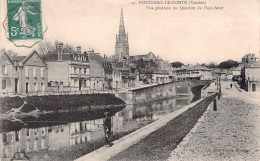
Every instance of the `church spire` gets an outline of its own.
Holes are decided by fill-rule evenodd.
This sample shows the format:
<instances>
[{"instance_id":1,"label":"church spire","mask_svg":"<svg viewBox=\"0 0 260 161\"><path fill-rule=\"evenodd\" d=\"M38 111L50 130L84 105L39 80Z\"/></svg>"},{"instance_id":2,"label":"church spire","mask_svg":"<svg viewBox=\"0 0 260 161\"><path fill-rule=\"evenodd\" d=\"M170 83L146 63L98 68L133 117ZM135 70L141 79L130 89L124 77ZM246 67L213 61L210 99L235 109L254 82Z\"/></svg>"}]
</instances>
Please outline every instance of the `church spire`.
<instances>
[{"instance_id":1,"label":"church spire","mask_svg":"<svg viewBox=\"0 0 260 161\"><path fill-rule=\"evenodd\" d=\"M119 27L119 31L118 35L116 35L115 53L115 56L117 60L117 62L122 62L124 60L128 61L129 57L129 48L128 39L128 35L125 31L124 20L123 14L123 10L121 6L120 21Z\"/></svg>"},{"instance_id":2,"label":"church spire","mask_svg":"<svg viewBox=\"0 0 260 161\"><path fill-rule=\"evenodd\" d=\"M122 7L121 6L120 20L119 31L119 35L126 33L125 32L124 22L123 11Z\"/></svg>"}]
</instances>

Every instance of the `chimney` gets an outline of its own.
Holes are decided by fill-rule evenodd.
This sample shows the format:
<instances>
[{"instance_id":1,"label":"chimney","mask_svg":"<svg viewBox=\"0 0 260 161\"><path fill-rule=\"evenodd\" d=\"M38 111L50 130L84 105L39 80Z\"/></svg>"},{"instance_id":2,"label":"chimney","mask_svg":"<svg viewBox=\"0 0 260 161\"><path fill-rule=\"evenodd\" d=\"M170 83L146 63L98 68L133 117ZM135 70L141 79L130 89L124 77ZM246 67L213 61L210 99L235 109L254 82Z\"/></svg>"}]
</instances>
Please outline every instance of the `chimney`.
<instances>
[{"instance_id":1,"label":"chimney","mask_svg":"<svg viewBox=\"0 0 260 161\"><path fill-rule=\"evenodd\" d=\"M77 46L76 49L77 53L81 53L81 46Z\"/></svg>"},{"instance_id":2,"label":"chimney","mask_svg":"<svg viewBox=\"0 0 260 161\"><path fill-rule=\"evenodd\" d=\"M56 47L56 48L58 55L58 60L62 60L63 47L63 43L58 43Z\"/></svg>"}]
</instances>

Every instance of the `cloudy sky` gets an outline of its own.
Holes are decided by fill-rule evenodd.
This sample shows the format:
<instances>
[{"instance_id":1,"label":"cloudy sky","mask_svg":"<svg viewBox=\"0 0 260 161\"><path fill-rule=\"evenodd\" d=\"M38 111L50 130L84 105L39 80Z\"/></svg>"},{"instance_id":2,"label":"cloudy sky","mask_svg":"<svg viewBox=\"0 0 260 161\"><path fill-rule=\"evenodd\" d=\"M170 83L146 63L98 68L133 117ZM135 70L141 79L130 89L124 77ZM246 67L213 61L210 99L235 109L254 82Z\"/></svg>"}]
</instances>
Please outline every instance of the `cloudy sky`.
<instances>
[{"instance_id":1,"label":"cloudy sky","mask_svg":"<svg viewBox=\"0 0 260 161\"><path fill-rule=\"evenodd\" d=\"M185 63L199 63L220 62L229 59L240 61L242 56L250 52L256 54L259 58L260 39L260 25L259 27L260 4L258 0L206 0L206 6L223 6L224 10L194 10L180 10L179 6L193 6L197 7L199 5L148 5L153 7L162 6L176 6L179 10L162 10L158 11L145 9L147 5L140 5L138 0L42 0L43 21L48 25L48 30L44 36L44 40L52 41L57 40L73 44L75 46L81 46L84 51L94 47L96 52L109 55L114 54L115 36L118 31L121 5L123 7L124 13L125 27L129 37L130 55L145 54L151 51L165 60L171 61L181 61ZM6 39L4 29L1 24L0 31L0 48L10 49L21 55L28 55L32 50L37 48L37 45L30 49L16 47ZM3 23L6 13L5 0L0 0L1 4L0 19ZM133 1L137 5L131 5Z\"/></svg>"}]
</instances>

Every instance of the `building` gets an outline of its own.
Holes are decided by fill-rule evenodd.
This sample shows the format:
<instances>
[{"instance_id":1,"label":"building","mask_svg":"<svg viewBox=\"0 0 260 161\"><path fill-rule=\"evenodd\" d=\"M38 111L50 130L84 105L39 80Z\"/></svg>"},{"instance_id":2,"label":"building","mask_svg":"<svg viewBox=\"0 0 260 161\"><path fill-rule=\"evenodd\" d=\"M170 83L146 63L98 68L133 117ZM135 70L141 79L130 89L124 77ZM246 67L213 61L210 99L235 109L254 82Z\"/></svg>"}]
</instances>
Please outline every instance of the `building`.
<instances>
[{"instance_id":1,"label":"building","mask_svg":"<svg viewBox=\"0 0 260 161\"><path fill-rule=\"evenodd\" d=\"M242 57L242 63L250 63L251 64L256 63L256 59L260 59L256 57L255 54L248 53L250 54L246 54L246 55Z\"/></svg>"},{"instance_id":2,"label":"building","mask_svg":"<svg viewBox=\"0 0 260 161\"><path fill-rule=\"evenodd\" d=\"M134 87L136 85L137 77L137 73L136 66L133 64L127 64L123 62L118 62L120 63L114 63L113 66L113 76L112 74L113 82L113 89L125 88Z\"/></svg>"},{"instance_id":3,"label":"building","mask_svg":"<svg viewBox=\"0 0 260 161\"><path fill-rule=\"evenodd\" d=\"M244 66L244 63L239 63L239 66L232 68L231 67L232 77L233 75L232 80L234 81L236 81L240 82L241 80L241 71Z\"/></svg>"},{"instance_id":4,"label":"building","mask_svg":"<svg viewBox=\"0 0 260 161\"><path fill-rule=\"evenodd\" d=\"M260 74L259 76L260 70L260 61L255 62L257 63L249 64L245 64L241 71L241 79L242 77L241 86L247 91L253 92L255 91L259 91L260 89L259 84L260 86Z\"/></svg>"},{"instance_id":5,"label":"building","mask_svg":"<svg viewBox=\"0 0 260 161\"><path fill-rule=\"evenodd\" d=\"M27 56L10 56L6 53L2 54L1 59L1 80L2 94L23 94L21 95L30 94L36 95L39 94L44 94L46 91L48 76L48 71L47 65L43 60L38 54L35 50L33 52L26 57Z\"/></svg>"},{"instance_id":6,"label":"building","mask_svg":"<svg viewBox=\"0 0 260 161\"><path fill-rule=\"evenodd\" d=\"M112 90L112 85L113 81L112 76L113 72L113 68L112 64L109 60L105 58L103 65L104 69L104 90Z\"/></svg>"},{"instance_id":7,"label":"building","mask_svg":"<svg viewBox=\"0 0 260 161\"><path fill-rule=\"evenodd\" d=\"M103 90L105 89L105 85L104 80L105 76L104 63L105 61L103 57L101 57L99 53L95 53L94 50L90 50L92 51L88 51L90 66L90 86L91 90Z\"/></svg>"},{"instance_id":8,"label":"building","mask_svg":"<svg viewBox=\"0 0 260 161\"><path fill-rule=\"evenodd\" d=\"M152 74L152 82L159 83L167 83L169 80L169 72L166 70L157 70L159 71L154 71Z\"/></svg>"},{"instance_id":9,"label":"building","mask_svg":"<svg viewBox=\"0 0 260 161\"><path fill-rule=\"evenodd\" d=\"M186 66L181 66L183 67L173 69L173 76L175 81L188 80L212 80L213 78L212 74L213 75L211 70L205 66L199 65L190 65Z\"/></svg>"},{"instance_id":10,"label":"building","mask_svg":"<svg viewBox=\"0 0 260 161\"><path fill-rule=\"evenodd\" d=\"M147 53L149 54L138 55L130 56L130 61L134 63L138 62L139 60L148 61L160 62L163 61L160 57L159 59L159 54L158 56L154 56L156 55L152 52Z\"/></svg>"},{"instance_id":11,"label":"building","mask_svg":"<svg viewBox=\"0 0 260 161\"><path fill-rule=\"evenodd\" d=\"M173 69L172 65L167 61L160 61L159 64L159 70L164 71L165 69L168 73L168 77L169 77L167 81L168 82L169 81L173 81L174 80Z\"/></svg>"},{"instance_id":12,"label":"building","mask_svg":"<svg viewBox=\"0 0 260 161\"><path fill-rule=\"evenodd\" d=\"M118 35L116 35L116 39L115 50L114 58L116 62L120 62L124 61L128 62L129 58L129 48L128 39L128 35L125 31L124 20L123 14L123 10L121 7L120 22Z\"/></svg>"},{"instance_id":13,"label":"building","mask_svg":"<svg viewBox=\"0 0 260 161\"><path fill-rule=\"evenodd\" d=\"M220 80L227 81L231 81L233 77L233 73L232 70L228 69L225 69L215 68L213 74L214 72L214 79L215 79L219 78Z\"/></svg>"},{"instance_id":14,"label":"building","mask_svg":"<svg viewBox=\"0 0 260 161\"><path fill-rule=\"evenodd\" d=\"M73 50L68 48L64 48L62 43L58 43L57 46L56 51L49 52L48 54L44 55L43 59L45 60L48 65L48 91L53 92L61 91L65 92L74 91L86 91L90 90L90 65L88 57L88 55L86 52L82 53L81 51L81 47L80 46L76 47L76 51Z\"/></svg>"},{"instance_id":15,"label":"building","mask_svg":"<svg viewBox=\"0 0 260 161\"><path fill-rule=\"evenodd\" d=\"M4 95L15 94L18 92L18 81L19 79L18 68L9 55L5 52L3 53L1 53L0 60L0 65L1 63L0 70L0 83L1 91L0 95Z\"/></svg>"}]
</instances>

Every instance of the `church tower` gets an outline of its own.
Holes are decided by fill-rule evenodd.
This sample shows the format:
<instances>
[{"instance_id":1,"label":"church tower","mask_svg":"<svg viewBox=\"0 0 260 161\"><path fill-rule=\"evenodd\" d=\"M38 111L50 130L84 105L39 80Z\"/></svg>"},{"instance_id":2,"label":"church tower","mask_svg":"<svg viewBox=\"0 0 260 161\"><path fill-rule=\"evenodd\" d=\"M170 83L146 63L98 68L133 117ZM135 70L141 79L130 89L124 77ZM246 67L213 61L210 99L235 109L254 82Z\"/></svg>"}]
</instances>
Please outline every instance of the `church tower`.
<instances>
[{"instance_id":1,"label":"church tower","mask_svg":"<svg viewBox=\"0 0 260 161\"><path fill-rule=\"evenodd\" d=\"M123 14L123 10L121 7L120 22L119 27L119 31L118 35L116 35L115 53L115 57L118 62L124 62L122 61L128 62L129 58L129 48L128 39L128 35L125 31L124 20Z\"/></svg>"}]
</instances>

